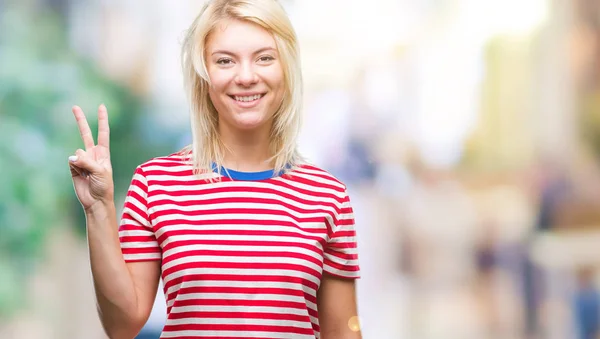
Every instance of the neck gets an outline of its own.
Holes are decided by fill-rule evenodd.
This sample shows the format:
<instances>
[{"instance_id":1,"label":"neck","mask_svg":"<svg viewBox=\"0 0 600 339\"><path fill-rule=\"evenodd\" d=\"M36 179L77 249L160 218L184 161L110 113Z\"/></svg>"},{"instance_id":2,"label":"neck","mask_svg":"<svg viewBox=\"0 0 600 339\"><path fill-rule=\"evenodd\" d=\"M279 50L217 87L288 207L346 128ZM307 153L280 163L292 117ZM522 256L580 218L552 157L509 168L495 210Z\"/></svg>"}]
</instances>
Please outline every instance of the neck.
<instances>
[{"instance_id":1,"label":"neck","mask_svg":"<svg viewBox=\"0 0 600 339\"><path fill-rule=\"evenodd\" d=\"M269 129L246 131L233 131L226 126L220 125L219 130L221 140L225 146L223 166L233 170L247 172L252 172L268 170L273 168L273 164L267 161L271 157Z\"/></svg>"}]
</instances>

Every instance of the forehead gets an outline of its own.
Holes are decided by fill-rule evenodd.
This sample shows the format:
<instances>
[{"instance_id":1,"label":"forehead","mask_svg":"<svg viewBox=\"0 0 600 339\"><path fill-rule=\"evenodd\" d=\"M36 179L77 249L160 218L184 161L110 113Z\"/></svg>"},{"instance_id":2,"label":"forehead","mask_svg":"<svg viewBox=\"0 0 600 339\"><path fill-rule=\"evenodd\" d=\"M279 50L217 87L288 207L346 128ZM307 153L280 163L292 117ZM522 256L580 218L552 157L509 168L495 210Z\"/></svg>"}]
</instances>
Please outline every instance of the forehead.
<instances>
[{"instance_id":1,"label":"forehead","mask_svg":"<svg viewBox=\"0 0 600 339\"><path fill-rule=\"evenodd\" d=\"M209 53L216 50L223 50L233 52L253 52L260 49L269 47L275 49L276 45L271 33L262 27L251 22L239 20L226 19L219 22L209 35L206 42L206 48Z\"/></svg>"}]
</instances>

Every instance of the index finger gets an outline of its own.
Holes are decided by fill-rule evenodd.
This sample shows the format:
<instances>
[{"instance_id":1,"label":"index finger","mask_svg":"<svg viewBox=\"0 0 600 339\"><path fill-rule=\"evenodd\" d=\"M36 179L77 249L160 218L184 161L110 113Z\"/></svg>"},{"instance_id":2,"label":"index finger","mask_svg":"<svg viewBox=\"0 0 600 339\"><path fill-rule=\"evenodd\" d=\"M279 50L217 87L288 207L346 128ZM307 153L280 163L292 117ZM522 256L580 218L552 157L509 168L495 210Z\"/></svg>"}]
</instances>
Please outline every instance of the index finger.
<instances>
[{"instance_id":1,"label":"index finger","mask_svg":"<svg viewBox=\"0 0 600 339\"><path fill-rule=\"evenodd\" d=\"M85 116L82 110L79 106L73 106L72 110L77 122L81 137L83 141L86 150L90 149L90 148L94 147L94 143L93 136Z\"/></svg>"},{"instance_id":2,"label":"index finger","mask_svg":"<svg viewBox=\"0 0 600 339\"><path fill-rule=\"evenodd\" d=\"M101 104L98 109L98 145L103 146L109 148L110 129L109 128L108 115L106 106L103 104Z\"/></svg>"}]
</instances>

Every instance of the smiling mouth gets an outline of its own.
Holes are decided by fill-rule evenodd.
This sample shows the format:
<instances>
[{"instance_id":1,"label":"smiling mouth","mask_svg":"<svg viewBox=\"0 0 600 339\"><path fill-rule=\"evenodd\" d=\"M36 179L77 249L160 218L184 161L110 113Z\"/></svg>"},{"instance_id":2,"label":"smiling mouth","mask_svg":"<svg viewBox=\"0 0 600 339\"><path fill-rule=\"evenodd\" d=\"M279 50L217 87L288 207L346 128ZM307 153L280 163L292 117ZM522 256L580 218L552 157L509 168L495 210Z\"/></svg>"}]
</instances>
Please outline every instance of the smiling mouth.
<instances>
[{"instance_id":1,"label":"smiling mouth","mask_svg":"<svg viewBox=\"0 0 600 339\"><path fill-rule=\"evenodd\" d=\"M261 93L263 94L258 94L249 96L245 96L229 95L229 97L236 101L241 102L252 102L256 101L260 99L266 95L266 93Z\"/></svg>"}]
</instances>

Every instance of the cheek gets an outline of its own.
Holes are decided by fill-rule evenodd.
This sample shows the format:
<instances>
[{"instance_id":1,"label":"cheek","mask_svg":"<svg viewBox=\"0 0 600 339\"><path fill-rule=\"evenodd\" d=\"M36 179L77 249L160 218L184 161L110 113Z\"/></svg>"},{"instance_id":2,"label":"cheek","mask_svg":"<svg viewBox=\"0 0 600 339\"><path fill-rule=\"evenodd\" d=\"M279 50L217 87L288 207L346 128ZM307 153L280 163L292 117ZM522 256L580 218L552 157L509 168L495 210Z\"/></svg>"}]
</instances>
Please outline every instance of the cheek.
<instances>
[{"instance_id":1,"label":"cheek","mask_svg":"<svg viewBox=\"0 0 600 339\"><path fill-rule=\"evenodd\" d=\"M222 106L222 102L223 100L213 87L212 86L209 90L209 97L216 109Z\"/></svg>"},{"instance_id":2,"label":"cheek","mask_svg":"<svg viewBox=\"0 0 600 339\"><path fill-rule=\"evenodd\" d=\"M284 73L279 70L275 70L265 75L265 78L268 83L269 87L273 90L277 92L281 92L284 90L285 86L285 79L283 74Z\"/></svg>"},{"instance_id":3,"label":"cheek","mask_svg":"<svg viewBox=\"0 0 600 339\"><path fill-rule=\"evenodd\" d=\"M209 69L208 73L211 81L211 85L209 91L212 96L218 96L224 94L228 84L230 81L230 75L226 72L218 70L211 70Z\"/></svg>"},{"instance_id":4,"label":"cheek","mask_svg":"<svg viewBox=\"0 0 600 339\"><path fill-rule=\"evenodd\" d=\"M222 83L215 81L211 78L212 82L208 92L210 98L215 106L220 106L224 103L226 102L226 86Z\"/></svg>"}]
</instances>

